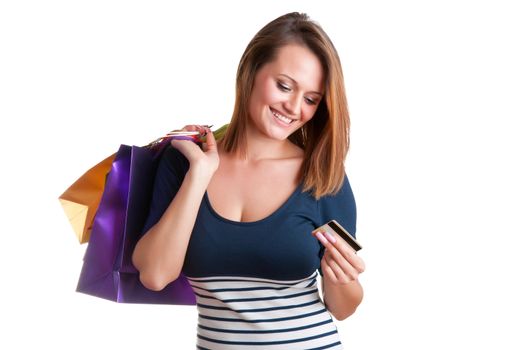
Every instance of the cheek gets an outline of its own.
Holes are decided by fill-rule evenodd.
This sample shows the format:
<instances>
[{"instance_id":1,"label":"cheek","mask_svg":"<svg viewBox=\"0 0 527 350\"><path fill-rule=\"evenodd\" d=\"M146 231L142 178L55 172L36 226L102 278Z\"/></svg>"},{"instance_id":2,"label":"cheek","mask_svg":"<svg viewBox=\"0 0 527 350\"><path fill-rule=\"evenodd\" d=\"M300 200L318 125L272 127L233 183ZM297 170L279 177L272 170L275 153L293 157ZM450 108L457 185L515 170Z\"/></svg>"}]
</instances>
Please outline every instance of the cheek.
<instances>
[{"instance_id":1,"label":"cheek","mask_svg":"<svg viewBox=\"0 0 527 350\"><path fill-rule=\"evenodd\" d=\"M305 124L306 123L311 120L314 116L318 108L306 105L305 105L302 111L302 120Z\"/></svg>"},{"instance_id":2,"label":"cheek","mask_svg":"<svg viewBox=\"0 0 527 350\"><path fill-rule=\"evenodd\" d=\"M261 96L261 100L264 104L268 104L271 105L275 103L279 102L282 97L282 96L281 92L277 89L274 82L270 80L262 84L262 89L260 90Z\"/></svg>"}]
</instances>

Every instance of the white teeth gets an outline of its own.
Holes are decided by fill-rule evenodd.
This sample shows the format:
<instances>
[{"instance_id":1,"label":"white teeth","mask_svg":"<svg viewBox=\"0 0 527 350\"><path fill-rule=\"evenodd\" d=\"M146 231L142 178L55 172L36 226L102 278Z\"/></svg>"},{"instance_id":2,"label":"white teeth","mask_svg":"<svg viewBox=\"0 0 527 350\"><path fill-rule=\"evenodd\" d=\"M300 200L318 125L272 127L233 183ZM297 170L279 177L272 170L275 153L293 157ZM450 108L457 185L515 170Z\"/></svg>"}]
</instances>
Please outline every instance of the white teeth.
<instances>
[{"instance_id":1,"label":"white teeth","mask_svg":"<svg viewBox=\"0 0 527 350\"><path fill-rule=\"evenodd\" d=\"M272 111L272 114L278 119L284 122L284 123L291 124L293 121L293 119L288 118L274 111Z\"/></svg>"}]
</instances>

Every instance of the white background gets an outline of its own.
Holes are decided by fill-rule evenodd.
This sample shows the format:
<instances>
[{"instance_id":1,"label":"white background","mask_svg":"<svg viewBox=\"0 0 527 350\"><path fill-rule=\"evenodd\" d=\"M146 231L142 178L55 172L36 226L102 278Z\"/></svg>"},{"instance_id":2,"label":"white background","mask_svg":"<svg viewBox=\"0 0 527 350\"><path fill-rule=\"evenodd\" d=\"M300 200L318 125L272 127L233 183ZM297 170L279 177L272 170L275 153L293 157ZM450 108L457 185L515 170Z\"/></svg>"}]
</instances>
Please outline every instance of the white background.
<instances>
[{"instance_id":1,"label":"white background","mask_svg":"<svg viewBox=\"0 0 527 350\"><path fill-rule=\"evenodd\" d=\"M192 123L221 125L229 121L232 112L235 70L245 46L261 26L290 10L306 12L323 26L339 51L343 65L352 120L351 147L346 166L358 205L357 235L363 245L367 270L362 277L366 297L356 313L338 325L346 349L526 349L527 296L525 243L527 232L527 127L527 13L522 1L296 1L231 3L216 1L199 1L183 5L168 1L3 1L0 6L1 224L0 228L1 326L0 349L56 348L81 349L192 349L195 342L196 313L193 307L118 304L74 292L85 247L79 245L56 198L84 171L117 149L120 143L142 145L170 130Z\"/></svg>"}]
</instances>

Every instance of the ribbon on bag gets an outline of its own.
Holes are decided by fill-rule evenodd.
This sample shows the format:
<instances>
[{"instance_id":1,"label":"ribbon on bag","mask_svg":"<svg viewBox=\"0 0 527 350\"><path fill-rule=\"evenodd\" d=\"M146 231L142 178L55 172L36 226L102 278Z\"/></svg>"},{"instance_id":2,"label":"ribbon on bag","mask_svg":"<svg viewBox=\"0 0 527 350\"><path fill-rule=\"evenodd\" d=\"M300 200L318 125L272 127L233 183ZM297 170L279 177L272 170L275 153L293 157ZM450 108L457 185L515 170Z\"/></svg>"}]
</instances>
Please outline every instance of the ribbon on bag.
<instances>
[{"instance_id":1,"label":"ribbon on bag","mask_svg":"<svg viewBox=\"0 0 527 350\"><path fill-rule=\"evenodd\" d=\"M146 220L149 210L154 179L161 153L174 137L200 141L192 135L169 134L143 147L121 145L113 160L110 171L107 176L103 194L93 221L93 225L77 287L78 292L122 303L168 304L191 305L196 303L194 294L184 274L160 291L153 291L144 287L139 279L139 274L131 262L132 254ZM214 132L216 138L221 137L226 129L226 125Z\"/></svg>"}]
</instances>

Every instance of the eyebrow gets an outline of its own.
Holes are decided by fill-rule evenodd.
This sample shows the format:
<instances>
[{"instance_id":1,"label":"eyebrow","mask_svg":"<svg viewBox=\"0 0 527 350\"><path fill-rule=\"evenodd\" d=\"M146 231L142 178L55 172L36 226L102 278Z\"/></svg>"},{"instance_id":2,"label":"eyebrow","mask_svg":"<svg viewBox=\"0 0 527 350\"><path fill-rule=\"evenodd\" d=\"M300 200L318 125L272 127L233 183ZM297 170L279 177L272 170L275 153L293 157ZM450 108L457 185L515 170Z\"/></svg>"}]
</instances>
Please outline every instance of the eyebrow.
<instances>
[{"instance_id":1,"label":"eyebrow","mask_svg":"<svg viewBox=\"0 0 527 350\"><path fill-rule=\"evenodd\" d=\"M298 85L297 81L291 77L286 74L282 74L284 73L280 74L279 75L279 76L283 76L287 78L292 81L296 85ZM310 93L312 93L322 96L323 94L319 92L315 91L310 91Z\"/></svg>"}]
</instances>

